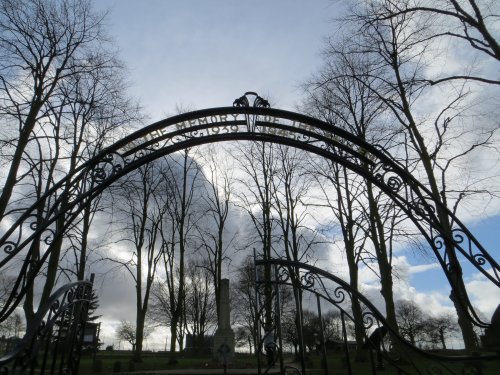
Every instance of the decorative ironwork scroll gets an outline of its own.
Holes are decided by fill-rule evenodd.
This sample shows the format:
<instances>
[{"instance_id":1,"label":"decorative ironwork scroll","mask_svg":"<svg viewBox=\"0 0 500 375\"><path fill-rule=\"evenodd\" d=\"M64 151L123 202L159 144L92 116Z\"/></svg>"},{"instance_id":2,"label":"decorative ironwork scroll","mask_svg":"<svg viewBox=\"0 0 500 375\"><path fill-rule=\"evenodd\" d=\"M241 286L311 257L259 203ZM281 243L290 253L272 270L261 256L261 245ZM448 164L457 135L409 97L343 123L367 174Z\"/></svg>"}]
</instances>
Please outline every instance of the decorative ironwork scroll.
<instances>
[{"instance_id":1,"label":"decorative ironwork scroll","mask_svg":"<svg viewBox=\"0 0 500 375\"><path fill-rule=\"evenodd\" d=\"M374 358L374 367L383 368L383 362L397 368L398 373L409 374L428 374L481 373L481 367L490 362L494 363L500 359L500 353L485 355L440 355L420 349L403 338L389 325L384 316L367 297L350 287L349 283L322 269L304 263L279 259L255 259L256 274L261 274L263 268L274 269L269 279L260 278L256 279L258 295L267 288L279 290L278 286L287 286L296 290L306 291L318 300L318 316L321 321L320 299L329 304L328 310L332 308L339 310L342 319L343 343L346 347L346 357L348 362L349 356L347 348L347 340L345 319L353 326L359 326L365 334L363 349L376 351L377 357L376 364ZM361 304L362 320L355 319L352 308L354 298ZM311 301L306 295L302 295L302 302L310 305ZM324 373L327 374L327 356L324 355ZM346 363L350 373L351 363ZM297 326L297 331L303 328ZM318 344L326 345L324 341Z\"/></svg>"},{"instance_id":2,"label":"decorative ironwork scroll","mask_svg":"<svg viewBox=\"0 0 500 375\"><path fill-rule=\"evenodd\" d=\"M6 375L23 373L24 371L37 372L45 374L77 375L82 345L84 329L88 316L88 310L92 294L92 282L86 281L81 281L65 285L56 291L43 306L39 309L34 318L28 325L25 335L12 351L0 358L0 366L2 373Z\"/></svg>"},{"instance_id":3,"label":"decorative ironwork scroll","mask_svg":"<svg viewBox=\"0 0 500 375\"><path fill-rule=\"evenodd\" d=\"M152 124L112 144L92 159L81 165L58 182L40 199L18 216L7 216L2 219L2 228L6 228L0 235L0 269L15 261L21 264L21 271L6 304L0 310L0 322L21 302L27 289L44 265L58 240L78 217L83 206L120 178L139 167L153 160L183 149L213 142L242 140L277 143L302 149L341 164L369 181L393 201L406 214L429 244L451 283L448 254L452 252L475 267L494 284L500 287L500 266L467 229L439 200L434 200L430 191L384 150L361 139L342 129L314 118L297 113L271 108L266 100L251 91L234 101L231 107L213 108L181 114ZM452 234L441 227L437 212L446 216L454 226ZM480 325L470 301L466 300L464 308L475 323ZM32 243L40 242L43 248L39 257L32 254ZM44 211L44 217L39 216L40 209Z\"/></svg>"}]
</instances>

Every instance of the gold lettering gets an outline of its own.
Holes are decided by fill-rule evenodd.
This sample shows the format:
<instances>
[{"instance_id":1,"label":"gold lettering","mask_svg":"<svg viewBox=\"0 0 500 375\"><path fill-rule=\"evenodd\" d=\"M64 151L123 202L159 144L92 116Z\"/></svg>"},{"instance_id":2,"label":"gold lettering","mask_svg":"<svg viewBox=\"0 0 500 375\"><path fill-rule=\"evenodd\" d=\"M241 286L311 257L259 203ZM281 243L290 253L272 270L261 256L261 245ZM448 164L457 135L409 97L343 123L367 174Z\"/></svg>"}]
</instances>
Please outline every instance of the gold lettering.
<instances>
[{"instance_id":1,"label":"gold lettering","mask_svg":"<svg viewBox=\"0 0 500 375\"><path fill-rule=\"evenodd\" d=\"M160 129L152 131L149 135L150 139L152 140L156 138L160 137L166 133L165 129Z\"/></svg>"},{"instance_id":2,"label":"gold lettering","mask_svg":"<svg viewBox=\"0 0 500 375\"><path fill-rule=\"evenodd\" d=\"M299 129L305 130L307 131L309 127L307 124L299 123L298 125Z\"/></svg>"}]
</instances>

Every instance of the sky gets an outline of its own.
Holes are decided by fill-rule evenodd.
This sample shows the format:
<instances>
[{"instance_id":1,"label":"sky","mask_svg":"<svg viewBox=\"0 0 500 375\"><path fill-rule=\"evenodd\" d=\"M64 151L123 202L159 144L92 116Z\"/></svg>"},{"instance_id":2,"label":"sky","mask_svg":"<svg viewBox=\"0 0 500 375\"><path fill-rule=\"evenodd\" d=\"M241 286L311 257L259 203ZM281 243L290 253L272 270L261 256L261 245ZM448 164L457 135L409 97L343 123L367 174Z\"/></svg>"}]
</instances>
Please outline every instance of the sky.
<instances>
[{"instance_id":1,"label":"sky","mask_svg":"<svg viewBox=\"0 0 500 375\"><path fill-rule=\"evenodd\" d=\"M232 105L233 100L249 91L254 91L266 98L277 108L295 110L301 99L300 85L321 65L321 50L326 36L336 31L331 21L342 12L342 2L329 0L263 0L245 1L223 0L191 0L187 1L163 0L94 0L96 9L108 11L107 24L109 32L126 67L130 94L139 100L151 123L176 113L178 107L194 109ZM402 276L396 283L396 292L399 297L413 299L435 310L452 309L448 297L449 289L441 271L432 259L425 259L413 254L398 254L395 263ZM103 320L107 322L103 330L102 337L106 345L115 343L114 330L121 319L132 320L135 304L132 290L118 286L129 282L126 274L114 273L99 282ZM497 240L500 228L499 209L495 208L492 215L483 220L476 218L471 224L472 231L498 261ZM500 300L499 290L483 283L472 270L465 279L471 287L472 296L489 317ZM371 274L367 273L360 276L369 295L378 296L379 292ZM160 335L146 342L146 347L161 348L162 340Z\"/></svg>"},{"instance_id":2,"label":"sky","mask_svg":"<svg viewBox=\"0 0 500 375\"><path fill-rule=\"evenodd\" d=\"M320 51L323 39L332 29L331 19L337 15L340 6L337 2L329 0L315 0L311 2L299 0L257 1L198 0L188 1L149 0L143 1L120 0L95 0L96 8L110 10L108 21L111 36L116 40L120 55L128 69L132 93L140 97L142 105L153 121L174 113L176 105L196 109L232 105L233 100L251 90L271 99L276 107L293 110L300 97L299 85L320 63Z\"/></svg>"}]
</instances>

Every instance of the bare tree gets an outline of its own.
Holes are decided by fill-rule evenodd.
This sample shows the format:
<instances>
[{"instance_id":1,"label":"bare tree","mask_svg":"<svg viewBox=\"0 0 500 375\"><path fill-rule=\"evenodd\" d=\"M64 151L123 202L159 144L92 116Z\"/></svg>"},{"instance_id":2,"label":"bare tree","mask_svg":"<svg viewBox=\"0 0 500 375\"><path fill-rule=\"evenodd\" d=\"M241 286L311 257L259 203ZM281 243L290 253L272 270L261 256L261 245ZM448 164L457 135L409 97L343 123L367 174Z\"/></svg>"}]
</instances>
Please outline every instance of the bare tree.
<instances>
[{"instance_id":1,"label":"bare tree","mask_svg":"<svg viewBox=\"0 0 500 375\"><path fill-rule=\"evenodd\" d=\"M50 116L45 126L52 125L53 133L52 141L47 144L45 149L54 154L45 161L49 166L50 173L43 191L51 187L53 183L64 176L64 172L70 173L94 156L105 147L119 127L137 118L137 109L125 95L123 90L124 84L121 66L107 55L92 55L95 64L93 71L68 76L57 88L58 104L48 103ZM49 298L59 272L66 274L67 279L77 278L83 280L85 272L85 266L88 255L88 236L94 215L102 202L100 197L94 200L86 200L78 218L66 232L52 245L47 267L45 284L42 296L42 302ZM71 197L66 186L61 193L63 197L61 205L63 209ZM65 218L63 214L58 220L58 225L63 228ZM69 261L69 255L75 256L68 267L64 267L64 261ZM65 248L66 242L69 248L73 247L72 254Z\"/></svg>"},{"instance_id":2,"label":"bare tree","mask_svg":"<svg viewBox=\"0 0 500 375\"><path fill-rule=\"evenodd\" d=\"M165 194L166 187L162 174L165 160L160 159L139 168L134 172L128 175L126 180L121 182L119 187L114 187L114 193L117 200L115 206L124 222L124 226L120 233L124 241L131 243L133 252L131 258L127 260L110 259L119 263L129 272L135 283L136 305L136 342L134 354L134 360L141 361L145 322L151 290L159 262L161 261L164 250L164 245L161 240L162 223L168 207L168 198Z\"/></svg>"},{"instance_id":3,"label":"bare tree","mask_svg":"<svg viewBox=\"0 0 500 375\"><path fill-rule=\"evenodd\" d=\"M396 302L396 318L398 319L399 333L413 345L415 345L420 342L421 343L424 338L426 316L420 308L415 302L407 300L401 300Z\"/></svg>"},{"instance_id":4,"label":"bare tree","mask_svg":"<svg viewBox=\"0 0 500 375\"><path fill-rule=\"evenodd\" d=\"M436 214L439 227L444 238L446 254L449 264L448 271L452 290L451 297L456 308L465 344L468 350L474 350L478 344L473 331L471 319L479 319L471 308L462 276L462 269L455 252L454 244L447 239L452 239L452 224L445 207L449 207L451 211L455 211L462 200L471 195L481 193L492 193L485 189L476 189L485 179L468 184L465 189L458 179L453 180L454 167L464 168L461 164L479 150L487 151L492 141L497 126L486 124L481 130L471 123L464 122L464 113L470 104L467 100L466 89L463 85L449 92L449 101L441 107L427 108L427 116L417 115L422 108L422 97L436 94L431 86L427 84L425 64L430 53L429 26L430 19L413 19L403 14L385 19L373 16L372 9L395 8L390 0L381 2L368 1L355 8L353 17L349 17L354 36L348 39L348 48L338 48L332 40L329 47L337 53L361 56L372 61L374 69L367 71L360 70L352 71L349 75L368 87L380 100L384 106L384 116L394 122L393 134L404 132L407 142L407 165L414 165L415 171L431 192L431 197L436 203Z\"/></svg>"},{"instance_id":5,"label":"bare tree","mask_svg":"<svg viewBox=\"0 0 500 375\"><path fill-rule=\"evenodd\" d=\"M189 248L193 249L198 248L194 232L203 213L198 210L200 200L199 193L201 189L200 184L206 182L202 177L201 168L195 160L190 157L190 150L186 149L181 153L168 157L167 170L162 174L162 178L167 182L166 194L168 198L167 208L161 229L162 245L162 261L164 269L166 289L168 293L168 304L170 320L170 352L169 363L176 363L176 345L178 340L180 348L183 347L186 294L186 259Z\"/></svg>"},{"instance_id":6,"label":"bare tree","mask_svg":"<svg viewBox=\"0 0 500 375\"><path fill-rule=\"evenodd\" d=\"M53 200L38 201L55 183L102 148L108 140L111 132L119 124L123 124L127 112L134 107L124 96L121 68L102 28L104 16L96 13L92 8L90 1L60 0L5 0L0 5L0 88L1 97L0 115L3 131L0 148L5 166L5 178L0 200L0 218L10 215L17 215L35 202L39 202L32 226L38 228L52 208ZM93 208L90 200L82 213L82 222L74 224L70 231L80 231L78 238L72 233L67 233L52 242L52 238L36 238L29 249L31 260L37 259L50 242L51 253L43 271L43 290L40 305L48 299L59 276L71 278L74 272L83 280L83 270L87 252L87 235L90 225ZM69 252L64 251L66 239L79 243L82 252L73 252L77 256L71 269L61 266ZM28 286L24 303L25 317L29 320L33 317L33 282ZM69 198L67 187L63 186L57 194L61 197L67 196L59 202L63 209ZM62 214L56 225L62 228L65 218ZM32 269L36 262L31 262L29 271L34 278L36 270Z\"/></svg>"},{"instance_id":7,"label":"bare tree","mask_svg":"<svg viewBox=\"0 0 500 375\"><path fill-rule=\"evenodd\" d=\"M276 168L276 161L274 158L274 150L271 144L263 142L245 145L244 151L240 153L239 161L246 177L239 181L243 188L238 196L240 207L244 209L248 214L253 224L255 231L248 233L250 240L247 246L257 248L257 252L262 255L263 259L270 259L272 255L272 248L274 235L273 230L272 197L272 176ZM271 292L267 291L265 299L265 331L270 332L272 324L272 299ZM271 280L271 267L266 266L264 272L264 280Z\"/></svg>"},{"instance_id":8,"label":"bare tree","mask_svg":"<svg viewBox=\"0 0 500 375\"><path fill-rule=\"evenodd\" d=\"M460 331L459 327L455 318L450 314L440 314L442 315L428 317L424 323L426 340L434 347L441 345L441 349L447 349L446 343L446 339L453 336Z\"/></svg>"},{"instance_id":9,"label":"bare tree","mask_svg":"<svg viewBox=\"0 0 500 375\"><path fill-rule=\"evenodd\" d=\"M0 335L6 337L19 337L20 333L24 328L23 320L21 316L18 312L15 312L0 323ZM2 274L0 277L0 308L2 308L10 295L11 289L11 284L15 281L15 277L6 274Z\"/></svg>"},{"instance_id":10,"label":"bare tree","mask_svg":"<svg viewBox=\"0 0 500 375\"><path fill-rule=\"evenodd\" d=\"M200 155L203 160L203 166L208 172L206 173L208 181L204 186L204 192L202 195L203 207L207 214L205 219L202 224L197 226L197 230L199 233L198 240L201 246L200 250L204 253L208 261L203 264L205 265L212 275L216 301L217 316L219 316L220 306L220 287L222 276L224 263L227 263L230 259L227 254L229 249L233 246L233 242L237 233L231 233L229 232L227 223L230 211L234 207L231 202L234 186L234 180L231 172L232 168L224 162L224 156L221 157L214 147L211 146Z\"/></svg>"},{"instance_id":11,"label":"bare tree","mask_svg":"<svg viewBox=\"0 0 500 375\"><path fill-rule=\"evenodd\" d=\"M460 49L469 47L473 51L496 62L500 62L500 45L495 32L495 24L500 14L500 9L497 1L455 0L416 0L412 1L404 0L392 0L378 3L374 2L369 3L372 19L365 22L395 20L405 17L413 19L418 17L430 19L430 33L422 37L422 43L430 39L444 39L444 42L457 41L455 48ZM500 84L500 80L483 75L477 75L468 71L457 74L447 75L429 80L430 84L435 84L457 80L473 80L481 83Z\"/></svg>"},{"instance_id":12,"label":"bare tree","mask_svg":"<svg viewBox=\"0 0 500 375\"><path fill-rule=\"evenodd\" d=\"M323 193L322 202L311 203L311 205L324 207L329 209L335 218L337 222L324 223L323 227L327 233L332 231L338 225L341 235L340 246L345 253L349 272L349 285L354 291L359 291L359 265L369 259L371 255L366 248L368 237L365 228L370 228L364 213L363 197L367 197L363 179L350 173L347 168L330 161L316 161L311 172L317 182L317 186ZM352 301L353 316L356 321L362 321L362 310L358 299L353 296ZM365 335L362 325L355 325L355 336L358 348L362 347ZM363 360L364 351L359 350L355 353L357 360Z\"/></svg>"},{"instance_id":13,"label":"bare tree","mask_svg":"<svg viewBox=\"0 0 500 375\"><path fill-rule=\"evenodd\" d=\"M21 333L24 331L25 327L22 316L19 312L15 312L0 323L0 335L8 338L12 337L19 338L21 337Z\"/></svg>"},{"instance_id":14,"label":"bare tree","mask_svg":"<svg viewBox=\"0 0 500 375\"><path fill-rule=\"evenodd\" d=\"M232 317L235 321L236 325L240 326L245 335L245 339L248 340L248 345L256 351L258 346L258 341L257 311L255 291L255 266L252 256L247 256L240 265L237 271L237 277L235 285L231 290L232 312Z\"/></svg>"},{"instance_id":15,"label":"bare tree","mask_svg":"<svg viewBox=\"0 0 500 375\"><path fill-rule=\"evenodd\" d=\"M9 149L13 148L13 152L4 152L2 156L10 162L7 170L6 177L0 198L0 218L3 218L19 177L18 175L25 151L33 132L40 119L47 116L47 106L56 95L57 89L64 80L73 75L94 70L95 66L89 58L89 52L98 50L106 44L102 28L102 17L91 10L91 1L63 0L30 0L26 1L16 0L5 0L0 3L0 87L1 99L0 114L3 124L10 126L12 135L8 143L4 144ZM6 151L6 147L2 147L2 151Z\"/></svg>"},{"instance_id":16,"label":"bare tree","mask_svg":"<svg viewBox=\"0 0 500 375\"><path fill-rule=\"evenodd\" d=\"M124 320L122 320L116 331L116 335L119 340L128 342L132 347L132 349L135 353L137 342L137 329L135 325L131 322ZM151 330L148 326L144 331L143 337L146 338L151 332Z\"/></svg>"},{"instance_id":17,"label":"bare tree","mask_svg":"<svg viewBox=\"0 0 500 375\"><path fill-rule=\"evenodd\" d=\"M394 308L392 260L392 246L397 225L402 220L393 202L375 189L370 179L348 171L346 167L330 161L316 162L312 173L318 182L318 186L323 192L327 202L317 204L331 209L339 224L345 249L351 288L358 291L358 265L364 263L377 273L381 281L381 292L385 300L387 319L397 333L397 324ZM314 115L355 135L362 141L388 148L397 145L398 135L388 132L380 118L383 114L384 104L368 85L377 83L373 77L362 83L352 76L353 72L368 72L374 69L369 59L343 51L341 41L338 46L325 48L325 63L321 70L304 86L308 95L305 102L305 109ZM365 335L361 325L355 325L355 334L358 348L362 347ZM362 312L358 301L354 297L352 309L356 321L362 321ZM372 174L368 165L363 165L367 177ZM358 349L356 357L361 360L365 353Z\"/></svg>"},{"instance_id":18,"label":"bare tree","mask_svg":"<svg viewBox=\"0 0 500 375\"><path fill-rule=\"evenodd\" d=\"M316 243L316 232L305 225L308 214L303 203L307 196L313 182L304 162L307 158L307 154L299 149L294 149L281 145L275 145L276 168L273 172L271 180L272 188L271 192L273 208L276 213L277 229L277 234L274 245L274 251L278 257L283 257L288 260L300 262L307 262L313 257ZM304 331L300 328L303 324L303 307L300 271L293 267L287 267L294 289L296 321L299 342L304 342L301 336Z\"/></svg>"},{"instance_id":19,"label":"bare tree","mask_svg":"<svg viewBox=\"0 0 500 375\"><path fill-rule=\"evenodd\" d=\"M187 332L193 336L194 346L195 353L202 350L207 332L216 326L217 320L216 305L212 273L206 265L207 260L193 260L186 265L186 292L185 317L184 321Z\"/></svg>"}]
</instances>

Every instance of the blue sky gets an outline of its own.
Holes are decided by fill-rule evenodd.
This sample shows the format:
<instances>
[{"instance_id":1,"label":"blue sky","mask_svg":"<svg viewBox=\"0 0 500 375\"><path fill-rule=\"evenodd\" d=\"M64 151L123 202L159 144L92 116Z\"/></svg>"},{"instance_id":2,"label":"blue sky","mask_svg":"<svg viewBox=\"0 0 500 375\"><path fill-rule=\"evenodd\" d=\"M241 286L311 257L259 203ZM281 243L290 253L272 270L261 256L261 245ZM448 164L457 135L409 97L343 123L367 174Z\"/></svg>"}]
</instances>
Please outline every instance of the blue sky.
<instances>
[{"instance_id":1,"label":"blue sky","mask_svg":"<svg viewBox=\"0 0 500 375\"><path fill-rule=\"evenodd\" d=\"M109 32L115 40L119 54L127 68L131 94L139 99L151 122L174 114L177 106L192 109L232 105L233 100L247 91L255 91L270 100L274 107L294 110L301 97L300 84L321 65L321 49L326 36L335 32L335 27L331 20L340 14L343 2L328 0L257 0L252 1L218 0L95 0L94 5L100 10L110 9L108 18ZM421 302L426 303L425 296L435 292L444 296L440 301L445 304L449 288L440 269L431 266L422 268L412 267L418 264L432 264L432 260L409 254L401 261L407 268L409 282L421 296ZM498 242L500 238L500 207L492 207L493 214L481 221L476 217L470 226L472 232L498 261ZM484 298L500 301L499 291L489 297L489 289L483 289ZM473 278L474 269L466 265L467 277Z\"/></svg>"}]
</instances>

